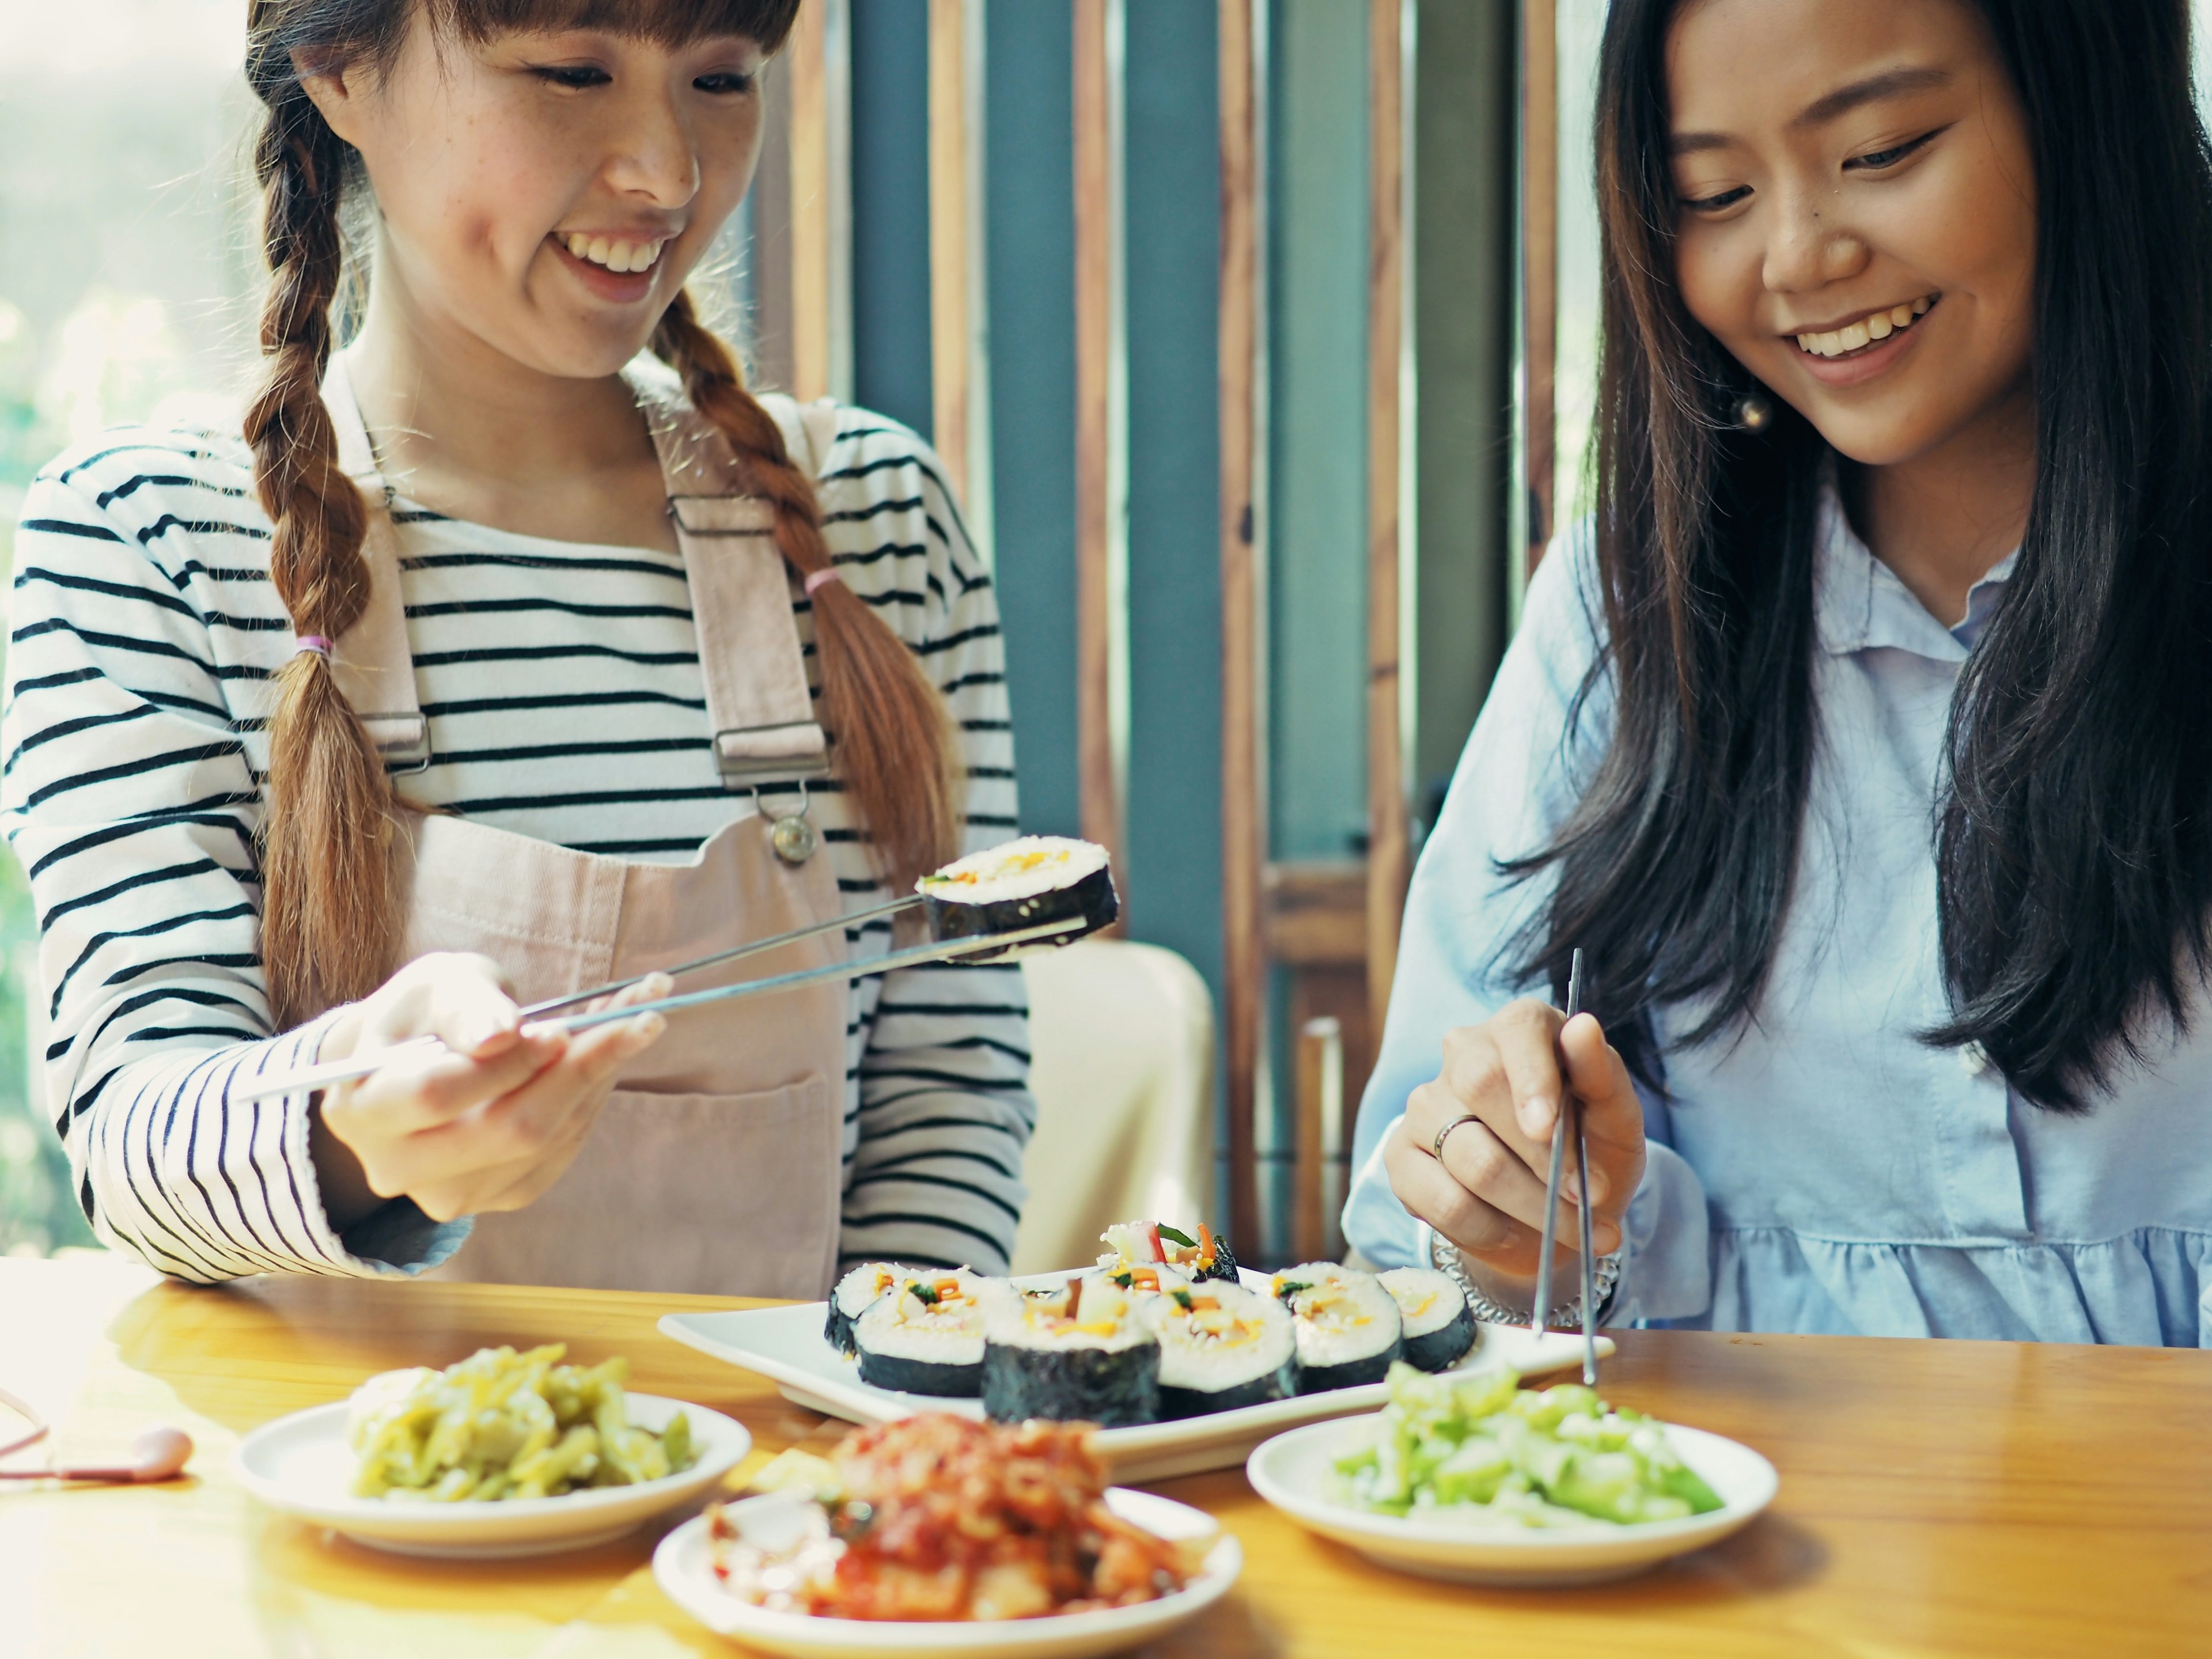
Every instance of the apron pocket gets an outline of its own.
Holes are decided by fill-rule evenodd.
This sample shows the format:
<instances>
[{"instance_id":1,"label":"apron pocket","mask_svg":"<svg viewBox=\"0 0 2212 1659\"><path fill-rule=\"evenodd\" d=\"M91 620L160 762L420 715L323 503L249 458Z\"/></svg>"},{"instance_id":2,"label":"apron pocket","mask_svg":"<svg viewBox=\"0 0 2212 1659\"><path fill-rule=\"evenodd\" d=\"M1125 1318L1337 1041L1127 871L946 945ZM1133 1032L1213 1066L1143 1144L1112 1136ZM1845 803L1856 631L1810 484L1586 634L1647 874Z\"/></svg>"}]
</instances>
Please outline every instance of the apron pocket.
<instances>
[{"instance_id":1,"label":"apron pocket","mask_svg":"<svg viewBox=\"0 0 2212 1659\"><path fill-rule=\"evenodd\" d=\"M616 1090L574 1164L551 1190L526 1210L478 1217L471 1236L441 1278L663 1292L815 1298L826 1295L834 1271L841 1205L842 1118L826 1080L817 1073L781 1088L738 1095Z\"/></svg>"}]
</instances>

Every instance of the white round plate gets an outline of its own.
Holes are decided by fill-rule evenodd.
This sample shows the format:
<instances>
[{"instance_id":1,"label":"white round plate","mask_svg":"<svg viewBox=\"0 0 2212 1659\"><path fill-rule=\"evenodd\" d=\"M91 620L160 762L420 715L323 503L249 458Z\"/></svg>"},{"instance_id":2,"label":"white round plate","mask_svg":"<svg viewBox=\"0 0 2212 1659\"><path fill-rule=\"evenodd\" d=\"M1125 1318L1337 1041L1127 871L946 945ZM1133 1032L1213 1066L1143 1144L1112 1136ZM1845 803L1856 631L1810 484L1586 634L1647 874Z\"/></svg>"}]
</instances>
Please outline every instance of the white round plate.
<instances>
[{"instance_id":1,"label":"white round plate","mask_svg":"<svg viewBox=\"0 0 2212 1659\"><path fill-rule=\"evenodd\" d=\"M667 1596L708 1628L765 1652L795 1659L864 1659L867 1656L897 1656L897 1659L966 1659L966 1656L988 1656L990 1659L1081 1659L1133 1648L1194 1616L1224 1594L1242 1571L1242 1549L1235 1537L1221 1533L1204 1559L1204 1571L1177 1593L1132 1607L1007 1621L939 1623L854 1620L764 1610L725 1591L712 1572L706 1516L673 1529L657 1547L653 1561L654 1577ZM1106 1502L1121 1517L1164 1537L1195 1540L1218 1532L1217 1522L1201 1511L1155 1495L1116 1486L1107 1491ZM731 1516L742 1526L747 1504L781 1503L774 1495L728 1506Z\"/></svg>"},{"instance_id":2,"label":"white round plate","mask_svg":"<svg viewBox=\"0 0 2212 1659\"><path fill-rule=\"evenodd\" d=\"M1709 1432L1669 1425L1666 1431L1680 1456L1724 1501L1720 1510L1678 1520L1620 1525L1594 1521L1588 1525L1537 1529L1487 1528L1370 1513L1332 1498L1333 1461L1355 1444L1375 1419L1369 1417L1327 1421L1277 1436L1257 1448L1247 1462L1248 1477L1263 1498L1311 1529L1351 1547L1382 1565L1420 1575L1467 1583L1531 1587L1592 1583L1634 1575L1672 1557L1710 1545L1741 1528L1772 1501L1779 1480L1771 1462L1752 1449Z\"/></svg>"},{"instance_id":3,"label":"white round plate","mask_svg":"<svg viewBox=\"0 0 2212 1659\"><path fill-rule=\"evenodd\" d=\"M350 1491L356 1459L347 1442L349 1404L342 1402L293 1413L257 1429L241 1442L234 1458L234 1473L247 1491L271 1508L328 1526L358 1542L384 1550L419 1556L485 1559L540 1554L592 1547L623 1536L647 1519L697 1497L715 1484L750 1450L750 1433L735 1420L701 1407L650 1395L626 1393L631 1422L658 1432L678 1410L689 1416L696 1458L690 1468L659 1480L628 1486L587 1489L558 1497L449 1504L415 1499L356 1498Z\"/></svg>"}]
</instances>

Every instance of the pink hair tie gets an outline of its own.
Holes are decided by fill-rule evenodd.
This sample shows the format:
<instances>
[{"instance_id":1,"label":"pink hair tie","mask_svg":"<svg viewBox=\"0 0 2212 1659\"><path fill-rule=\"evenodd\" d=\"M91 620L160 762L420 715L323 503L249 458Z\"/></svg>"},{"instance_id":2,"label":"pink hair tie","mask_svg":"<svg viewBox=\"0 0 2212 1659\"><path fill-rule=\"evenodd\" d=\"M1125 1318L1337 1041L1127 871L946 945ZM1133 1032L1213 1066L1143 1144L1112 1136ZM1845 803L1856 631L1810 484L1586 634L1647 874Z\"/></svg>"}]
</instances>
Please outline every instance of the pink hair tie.
<instances>
[{"instance_id":1,"label":"pink hair tie","mask_svg":"<svg viewBox=\"0 0 2212 1659\"><path fill-rule=\"evenodd\" d=\"M833 582L842 582L842 578L839 572L834 568L826 568L808 574L804 580L804 591L809 598L813 597L823 586Z\"/></svg>"},{"instance_id":2,"label":"pink hair tie","mask_svg":"<svg viewBox=\"0 0 2212 1659\"><path fill-rule=\"evenodd\" d=\"M294 642L294 655L309 652L329 659L332 652L332 642L326 636L314 635L297 635Z\"/></svg>"}]
</instances>

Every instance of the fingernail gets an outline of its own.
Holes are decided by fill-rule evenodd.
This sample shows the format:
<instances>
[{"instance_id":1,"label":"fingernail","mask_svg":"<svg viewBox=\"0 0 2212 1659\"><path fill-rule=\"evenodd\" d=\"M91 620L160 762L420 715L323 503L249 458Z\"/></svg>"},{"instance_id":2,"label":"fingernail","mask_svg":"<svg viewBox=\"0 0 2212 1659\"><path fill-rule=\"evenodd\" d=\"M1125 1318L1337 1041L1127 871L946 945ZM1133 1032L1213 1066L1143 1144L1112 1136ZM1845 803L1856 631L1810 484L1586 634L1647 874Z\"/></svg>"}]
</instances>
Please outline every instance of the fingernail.
<instances>
[{"instance_id":1,"label":"fingernail","mask_svg":"<svg viewBox=\"0 0 2212 1659\"><path fill-rule=\"evenodd\" d=\"M1552 1102L1547 1096L1534 1096L1524 1101L1520 1108L1520 1121L1524 1133L1534 1138L1547 1134L1553 1124L1555 1109Z\"/></svg>"},{"instance_id":2,"label":"fingernail","mask_svg":"<svg viewBox=\"0 0 2212 1659\"><path fill-rule=\"evenodd\" d=\"M648 1040L657 1039L665 1030L666 1021L664 1016L657 1012L641 1016L637 1022L637 1028L641 1036Z\"/></svg>"}]
</instances>

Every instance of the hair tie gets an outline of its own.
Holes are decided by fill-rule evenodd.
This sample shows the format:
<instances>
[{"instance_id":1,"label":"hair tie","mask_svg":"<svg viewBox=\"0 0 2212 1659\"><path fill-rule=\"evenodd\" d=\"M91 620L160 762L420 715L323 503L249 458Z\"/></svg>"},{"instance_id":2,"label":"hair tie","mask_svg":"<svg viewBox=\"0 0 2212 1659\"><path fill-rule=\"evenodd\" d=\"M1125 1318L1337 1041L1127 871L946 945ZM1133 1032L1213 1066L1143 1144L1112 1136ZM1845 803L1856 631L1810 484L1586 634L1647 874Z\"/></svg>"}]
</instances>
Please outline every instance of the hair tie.
<instances>
[{"instance_id":1,"label":"hair tie","mask_svg":"<svg viewBox=\"0 0 2212 1659\"><path fill-rule=\"evenodd\" d=\"M807 597L812 598L823 586L833 582L842 582L841 574L832 567L809 574L804 580L804 591Z\"/></svg>"},{"instance_id":2,"label":"hair tie","mask_svg":"<svg viewBox=\"0 0 2212 1659\"><path fill-rule=\"evenodd\" d=\"M328 659L332 653L332 643L327 637L319 635L295 635L294 642L294 655L309 653Z\"/></svg>"}]
</instances>

